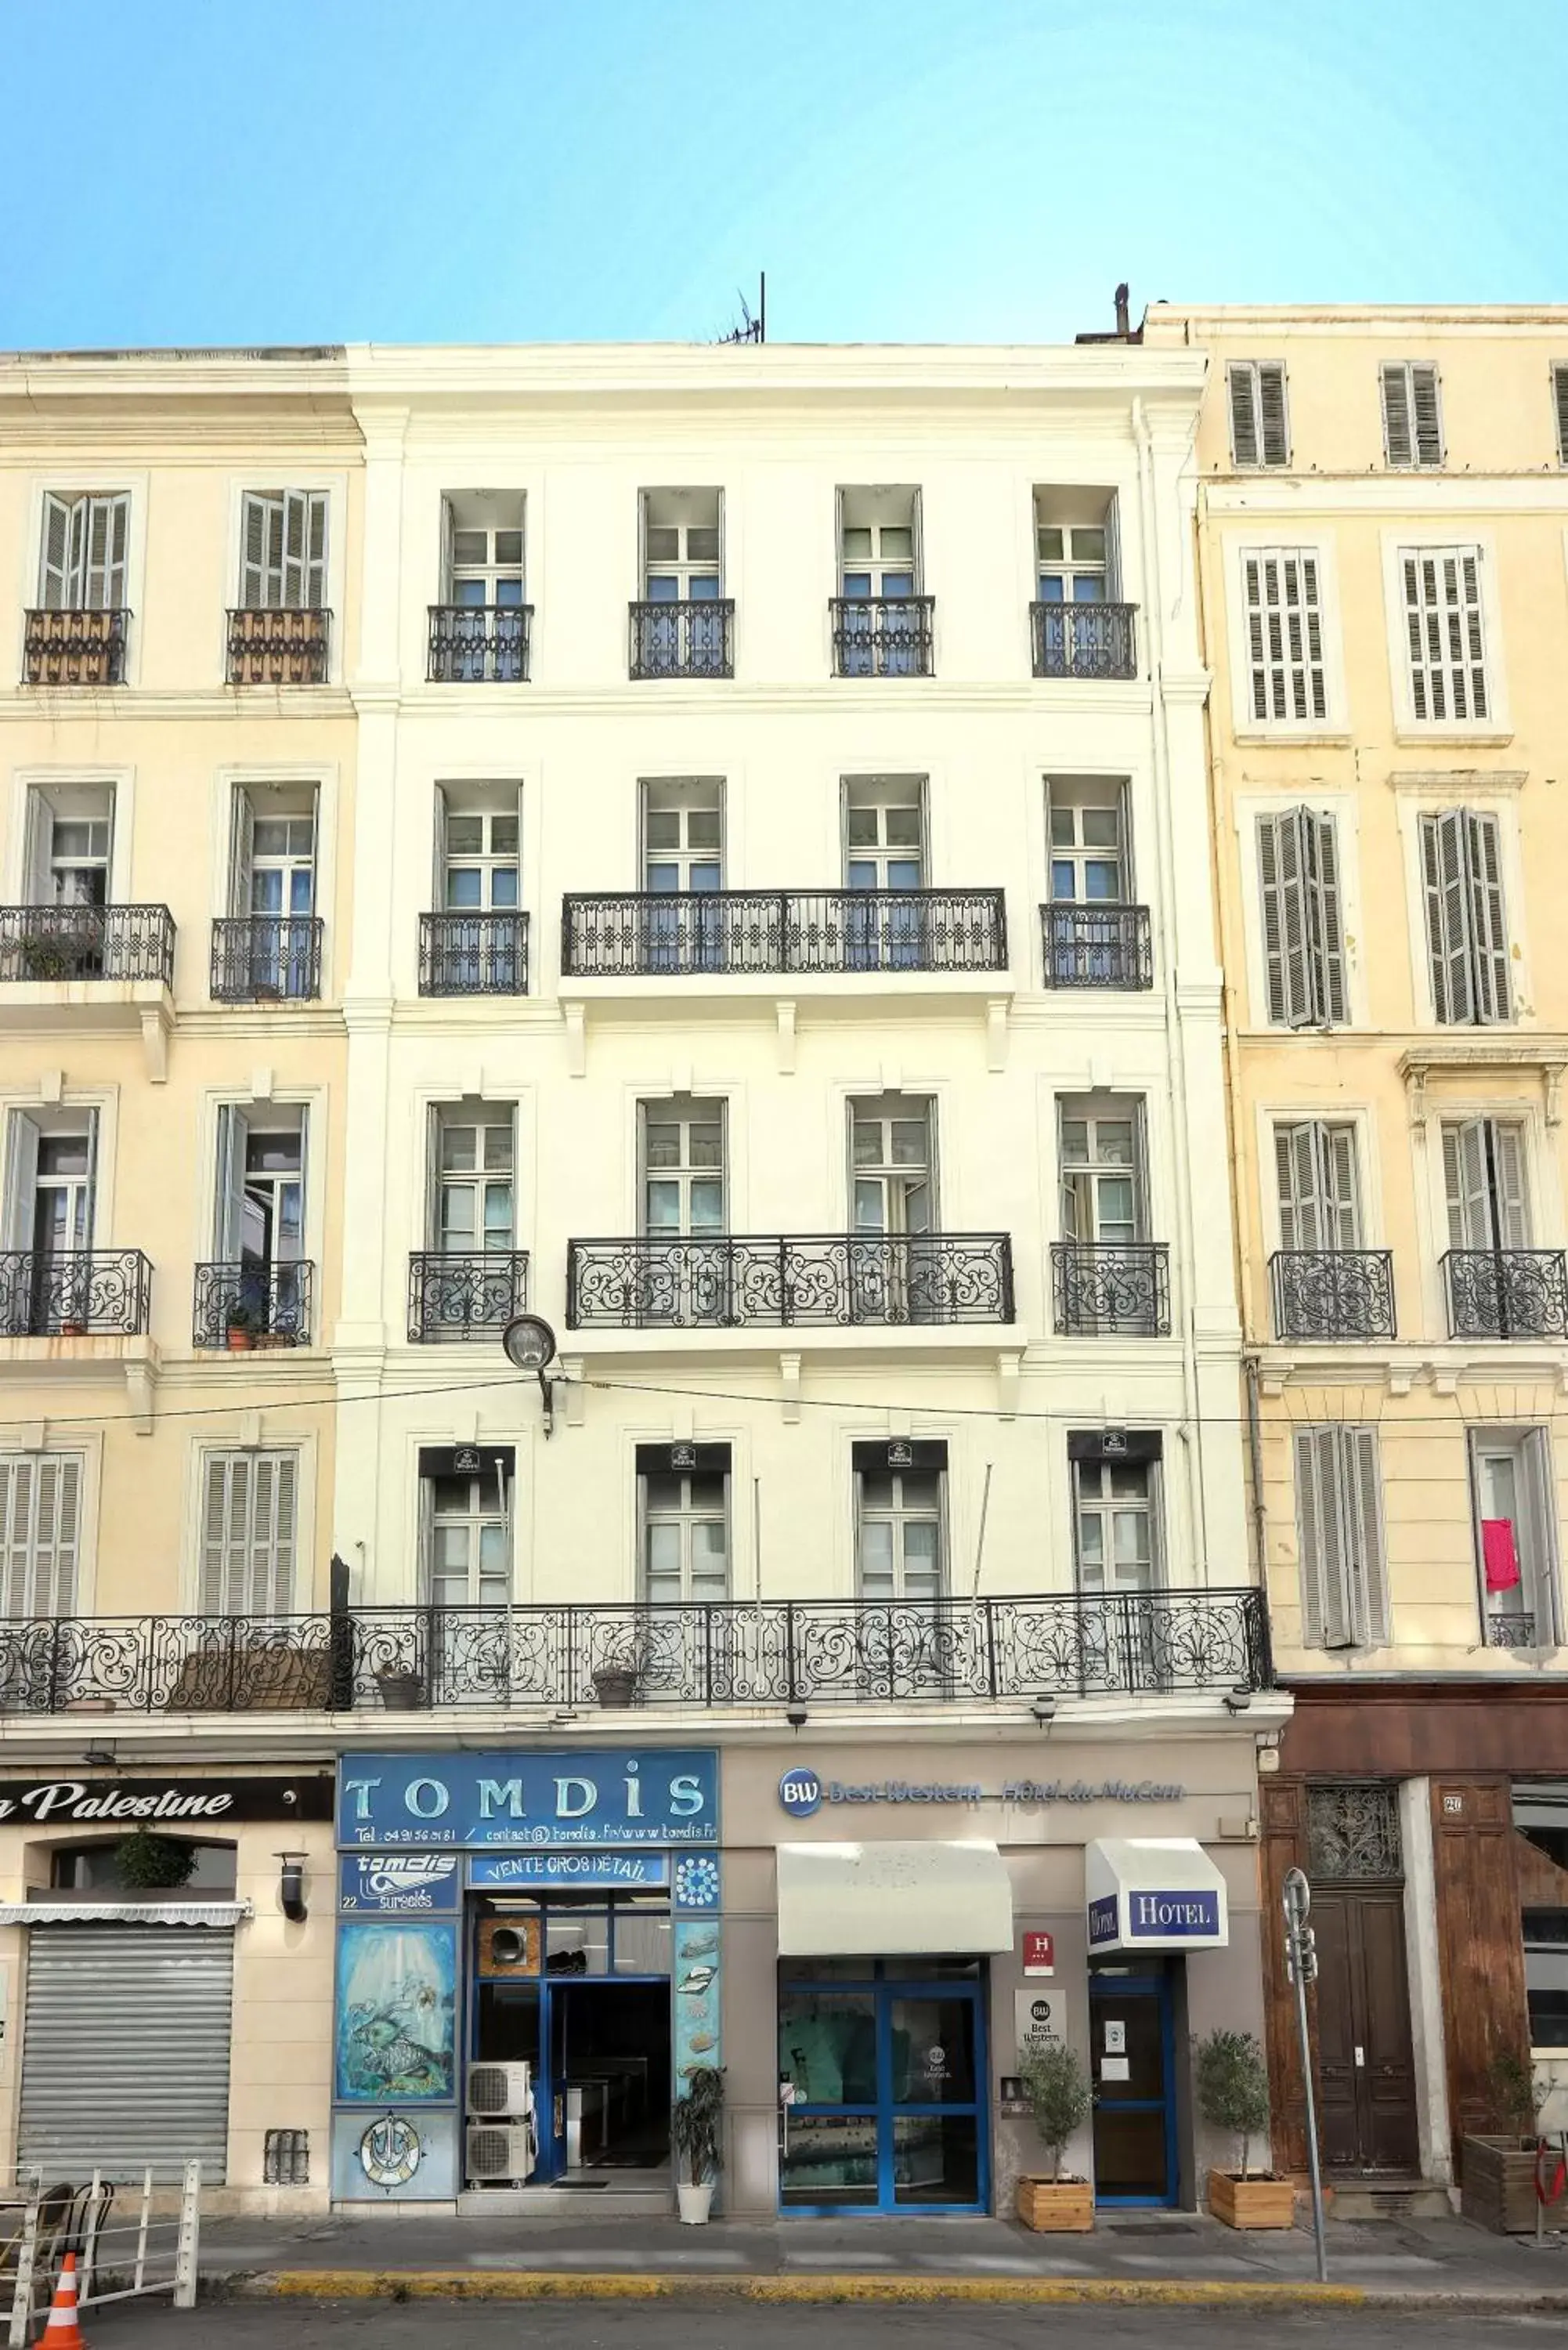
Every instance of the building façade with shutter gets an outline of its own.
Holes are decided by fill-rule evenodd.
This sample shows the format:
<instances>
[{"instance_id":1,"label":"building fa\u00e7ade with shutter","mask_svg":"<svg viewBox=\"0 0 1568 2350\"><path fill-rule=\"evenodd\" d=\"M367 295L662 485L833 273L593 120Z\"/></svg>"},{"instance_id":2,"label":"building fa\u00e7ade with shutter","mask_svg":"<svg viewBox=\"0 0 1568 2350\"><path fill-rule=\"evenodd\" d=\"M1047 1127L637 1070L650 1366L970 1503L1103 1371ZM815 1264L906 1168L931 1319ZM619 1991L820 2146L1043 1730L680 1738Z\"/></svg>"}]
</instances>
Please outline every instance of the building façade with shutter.
<instances>
[{"instance_id":1,"label":"building fa\u00e7ade with shutter","mask_svg":"<svg viewBox=\"0 0 1568 2350\"><path fill-rule=\"evenodd\" d=\"M1560 936L1568 832L1561 765L1568 643L1568 313L1533 310L1195 309L1159 305L1145 319L1147 345L1206 348L1210 361L1198 439L1197 542L1208 708L1255 1540L1293 1717L1262 1790L1272 2065L1292 2165L1305 2161L1301 2082L1279 1931L1283 1870L1308 1869L1319 1951L1319 2116L1331 2178L1457 2180L1465 2134L1494 2126L1497 2059L1524 2056L1542 2084L1568 2081L1568 1705L1560 1553L1568 1325L1561 1080L1568 1065L1568 968Z\"/></svg>"}]
</instances>

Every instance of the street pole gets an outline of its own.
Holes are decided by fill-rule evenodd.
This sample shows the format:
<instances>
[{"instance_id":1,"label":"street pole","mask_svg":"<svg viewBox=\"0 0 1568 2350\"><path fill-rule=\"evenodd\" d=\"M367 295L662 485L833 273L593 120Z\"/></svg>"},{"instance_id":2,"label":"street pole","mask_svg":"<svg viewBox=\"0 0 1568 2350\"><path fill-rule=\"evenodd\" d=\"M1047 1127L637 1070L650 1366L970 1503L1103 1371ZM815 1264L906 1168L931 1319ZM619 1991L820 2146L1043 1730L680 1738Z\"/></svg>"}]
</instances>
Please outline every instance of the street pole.
<instances>
[{"instance_id":1,"label":"street pole","mask_svg":"<svg viewBox=\"0 0 1568 2350\"><path fill-rule=\"evenodd\" d=\"M1297 1866L1287 1871L1283 1886L1283 1906L1286 1921L1286 1958L1288 1976L1294 1985L1304 2092L1311 2186L1318 2282L1328 2282L1324 2221L1307 2002L1307 1982L1318 1974L1314 1933L1307 1923L1311 1895L1306 1875Z\"/></svg>"}]
</instances>

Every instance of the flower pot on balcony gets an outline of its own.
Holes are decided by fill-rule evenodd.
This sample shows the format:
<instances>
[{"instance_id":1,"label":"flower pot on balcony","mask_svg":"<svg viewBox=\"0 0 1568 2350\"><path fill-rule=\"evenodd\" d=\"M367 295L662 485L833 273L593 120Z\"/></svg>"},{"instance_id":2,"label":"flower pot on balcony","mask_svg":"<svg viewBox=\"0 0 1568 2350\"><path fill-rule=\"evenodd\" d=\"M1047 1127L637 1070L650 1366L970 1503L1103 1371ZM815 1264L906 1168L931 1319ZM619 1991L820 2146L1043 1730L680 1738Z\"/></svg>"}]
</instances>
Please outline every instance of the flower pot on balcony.
<instances>
[{"instance_id":1,"label":"flower pot on balcony","mask_svg":"<svg viewBox=\"0 0 1568 2350\"><path fill-rule=\"evenodd\" d=\"M247 1322L231 1322L226 1327L226 1345L229 1351L249 1351L253 1349L254 1339L251 1325Z\"/></svg>"},{"instance_id":2,"label":"flower pot on balcony","mask_svg":"<svg viewBox=\"0 0 1568 2350\"><path fill-rule=\"evenodd\" d=\"M425 1675L419 1670L385 1670L377 1673L376 1678L385 1710L400 1711L422 1710L427 1696Z\"/></svg>"},{"instance_id":3,"label":"flower pot on balcony","mask_svg":"<svg viewBox=\"0 0 1568 2350\"><path fill-rule=\"evenodd\" d=\"M59 1326L59 1335L63 1336L76 1337L88 1336L88 1326L84 1320L77 1319L63 1319Z\"/></svg>"},{"instance_id":4,"label":"flower pot on balcony","mask_svg":"<svg viewBox=\"0 0 1568 2350\"><path fill-rule=\"evenodd\" d=\"M1024 2176L1018 2179L1015 2201L1016 2215L1022 2224L1036 2232L1092 2232L1095 2209L1093 2185L1085 2179L1067 2178L1054 2181L1039 2177Z\"/></svg>"},{"instance_id":5,"label":"flower pot on balcony","mask_svg":"<svg viewBox=\"0 0 1568 2350\"><path fill-rule=\"evenodd\" d=\"M604 1710L628 1710L634 1704L638 1678L636 1669L627 1668L601 1669L593 1674L593 1684L599 1707Z\"/></svg>"},{"instance_id":6,"label":"flower pot on balcony","mask_svg":"<svg viewBox=\"0 0 1568 2350\"><path fill-rule=\"evenodd\" d=\"M1290 2178L1273 2175L1244 2177L1211 2169L1207 2176L1210 2214L1225 2224L1239 2230L1292 2229L1294 2224L1294 2187Z\"/></svg>"}]
</instances>

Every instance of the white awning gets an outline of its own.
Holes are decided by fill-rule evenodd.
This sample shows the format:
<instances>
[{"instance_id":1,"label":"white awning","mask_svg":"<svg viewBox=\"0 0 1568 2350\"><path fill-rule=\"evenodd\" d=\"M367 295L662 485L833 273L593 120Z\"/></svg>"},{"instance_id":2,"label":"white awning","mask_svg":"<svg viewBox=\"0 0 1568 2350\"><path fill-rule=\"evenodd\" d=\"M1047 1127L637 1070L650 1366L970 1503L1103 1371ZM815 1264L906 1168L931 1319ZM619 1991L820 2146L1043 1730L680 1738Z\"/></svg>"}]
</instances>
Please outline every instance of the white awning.
<instances>
[{"instance_id":1,"label":"white awning","mask_svg":"<svg viewBox=\"0 0 1568 2350\"><path fill-rule=\"evenodd\" d=\"M1091 1842L1085 1851L1089 1953L1158 1951L1226 1948L1229 1940L1226 1887L1219 1870L1195 1839L1098 1839Z\"/></svg>"},{"instance_id":2,"label":"white awning","mask_svg":"<svg viewBox=\"0 0 1568 2350\"><path fill-rule=\"evenodd\" d=\"M941 1952L1001 1952L1013 1946L1012 1884L995 1845L988 1842L877 1842L781 1845L777 1850L780 1955L873 1957Z\"/></svg>"},{"instance_id":3,"label":"white awning","mask_svg":"<svg viewBox=\"0 0 1568 2350\"><path fill-rule=\"evenodd\" d=\"M254 1905L248 1900L196 1902L161 1901L69 1902L36 1900L0 1905L0 1925L116 1923L230 1928L254 1915Z\"/></svg>"}]
</instances>

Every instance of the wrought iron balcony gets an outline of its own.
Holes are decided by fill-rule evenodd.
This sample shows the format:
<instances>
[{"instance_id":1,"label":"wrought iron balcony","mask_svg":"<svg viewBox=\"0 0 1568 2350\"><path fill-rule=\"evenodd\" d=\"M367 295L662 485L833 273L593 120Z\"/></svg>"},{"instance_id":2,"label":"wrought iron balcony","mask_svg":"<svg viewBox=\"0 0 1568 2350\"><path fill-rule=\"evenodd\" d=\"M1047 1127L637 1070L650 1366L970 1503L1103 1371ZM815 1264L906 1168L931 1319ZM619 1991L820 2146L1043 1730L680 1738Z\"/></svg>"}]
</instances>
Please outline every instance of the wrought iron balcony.
<instances>
[{"instance_id":1,"label":"wrought iron balcony","mask_svg":"<svg viewBox=\"0 0 1568 2350\"><path fill-rule=\"evenodd\" d=\"M1054 988L1104 987L1131 990L1149 989L1153 979L1149 911L1142 905L1049 904L1042 906L1044 985Z\"/></svg>"},{"instance_id":2,"label":"wrought iron balcony","mask_svg":"<svg viewBox=\"0 0 1568 2350\"><path fill-rule=\"evenodd\" d=\"M151 1264L140 1250L108 1251L12 1251L0 1253L0 1336L14 1337L103 1335L142 1336L148 1328Z\"/></svg>"},{"instance_id":3,"label":"wrought iron balcony","mask_svg":"<svg viewBox=\"0 0 1568 2350\"><path fill-rule=\"evenodd\" d=\"M197 1349L227 1349L232 1352L309 1346L311 1337L315 1267L310 1261L297 1260L266 1264L252 1261L198 1263L195 1268L193 1344Z\"/></svg>"},{"instance_id":4,"label":"wrought iron balcony","mask_svg":"<svg viewBox=\"0 0 1568 2350\"><path fill-rule=\"evenodd\" d=\"M270 1617L14 1617L0 1622L0 1713L53 1713L69 1709L171 1714L323 1711L405 1711L462 1707L592 1709L611 1679L636 1707L1030 1702L1043 1696L1167 1695L1271 1688L1273 1679L1266 1605L1257 1588L1124 1593L1091 1597L1062 1594L914 1603L821 1600L472 1608L405 1607Z\"/></svg>"},{"instance_id":5,"label":"wrought iron balcony","mask_svg":"<svg viewBox=\"0 0 1568 2350\"><path fill-rule=\"evenodd\" d=\"M888 1326L1010 1322L1014 1316L1011 1238L1001 1234L844 1235L670 1239L638 1237L569 1242L566 1319L570 1327L670 1328L866 1325Z\"/></svg>"},{"instance_id":6,"label":"wrought iron balcony","mask_svg":"<svg viewBox=\"0 0 1568 2350\"><path fill-rule=\"evenodd\" d=\"M525 1252L421 1253L410 1255L409 1332L410 1343L464 1340L478 1332L495 1332L525 1308L528 1258Z\"/></svg>"},{"instance_id":7,"label":"wrought iron balcony","mask_svg":"<svg viewBox=\"0 0 1568 2350\"><path fill-rule=\"evenodd\" d=\"M215 1002L240 1003L315 999L319 995L323 928L320 917L254 915L220 918L213 924L210 993Z\"/></svg>"},{"instance_id":8,"label":"wrought iron balcony","mask_svg":"<svg viewBox=\"0 0 1568 2350\"><path fill-rule=\"evenodd\" d=\"M123 683L130 611L121 609L31 609L25 614L23 680L31 686L108 687Z\"/></svg>"},{"instance_id":9,"label":"wrought iron balcony","mask_svg":"<svg viewBox=\"0 0 1568 2350\"><path fill-rule=\"evenodd\" d=\"M175 926L169 908L159 905L129 905L100 908L88 905L24 905L0 908L0 982L113 981L172 983Z\"/></svg>"},{"instance_id":10,"label":"wrought iron balcony","mask_svg":"<svg viewBox=\"0 0 1568 2350\"><path fill-rule=\"evenodd\" d=\"M520 910L486 912L443 911L421 914L420 924L419 993L423 996L520 995L527 993L528 915Z\"/></svg>"},{"instance_id":11,"label":"wrought iron balcony","mask_svg":"<svg viewBox=\"0 0 1568 2350\"><path fill-rule=\"evenodd\" d=\"M430 606L428 680L440 682L519 682L528 681L533 607L528 605Z\"/></svg>"},{"instance_id":12,"label":"wrought iron balcony","mask_svg":"<svg viewBox=\"0 0 1568 2350\"><path fill-rule=\"evenodd\" d=\"M1034 677L1044 679L1132 680L1137 676L1134 604L1083 604L1036 601L1031 605Z\"/></svg>"},{"instance_id":13,"label":"wrought iron balcony","mask_svg":"<svg viewBox=\"0 0 1568 2350\"><path fill-rule=\"evenodd\" d=\"M327 682L331 613L324 608L230 608L227 615L227 681L232 685L315 686Z\"/></svg>"},{"instance_id":14,"label":"wrought iron balcony","mask_svg":"<svg viewBox=\"0 0 1568 2350\"><path fill-rule=\"evenodd\" d=\"M1358 1341L1395 1338L1397 1332L1391 1252L1384 1250L1277 1251L1270 1260L1275 1334L1279 1340Z\"/></svg>"},{"instance_id":15,"label":"wrought iron balcony","mask_svg":"<svg viewBox=\"0 0 1568 2350\"><path fill-rule=\"evenodd\" d=\"M1507 1648L1528 1649L1537 1646L1535 1616L1531 1613L1488 1613L1482 1618L1485 1645Z\"/></svg>"},{"instance_id":16,"label":"wrought iron balcony","mask_svg":"<svg viewBox=\"0 0 1568 2350\"><path fill-rule=\"evenodd\" d=\"M741 973L1003 971L1007 962L1005 905L1002 890L849 891L733 891L572 895L563 900L563 971L567 976L698 976Z\"/></svg>"},{"instance_id":17,"label":"wrought iron balcony","mask_svg":"<svg viewBox=\"0 0 1568 2350\"><path fill-rule=\"evenodd\" d=\"M1442 1257L1450 1338L1465 1339L1533 1340L1568 1338L1568 1261L1561 1249L1511 1249L1493 1251L1450 1250Z\"/></svg>"},{"instance_id":18,"label":"wrought iron balcony","mask_svg":"<svg viewBox=\"0 0 1568 2350\"><path fill-rule=\"evenodd\" d=\"M634 600L629 607L629 675L633 681L666 678L728 679L733 676L733 599L717 598L674 601Z\"/></svg>"},{"instance_id":19,"label":"wrought iron balcony","mask_svg":"<svg viewBox=\"0 0 1568 2350\"><path fill-rule=\"evenodd\" d=\"M1051 1245L1055 1330L1058 1335L1115 1335L1148 1336L1170 1335L1168 1245L1162 1243L1114 1244L1065 1243Z\"/></svg>"},{"instance_id":20,"label":"wrought iron balcony","mask_svg":"<svg viewBox=\"0 0 1568 2350\"><path fill-rule=\"evenodd\" d=\"M900 598L877 597L839 598L829 599L835 674L841 677L929 676L933 671L934 598L929 595Z\"/></svg>"}]
</instances>

